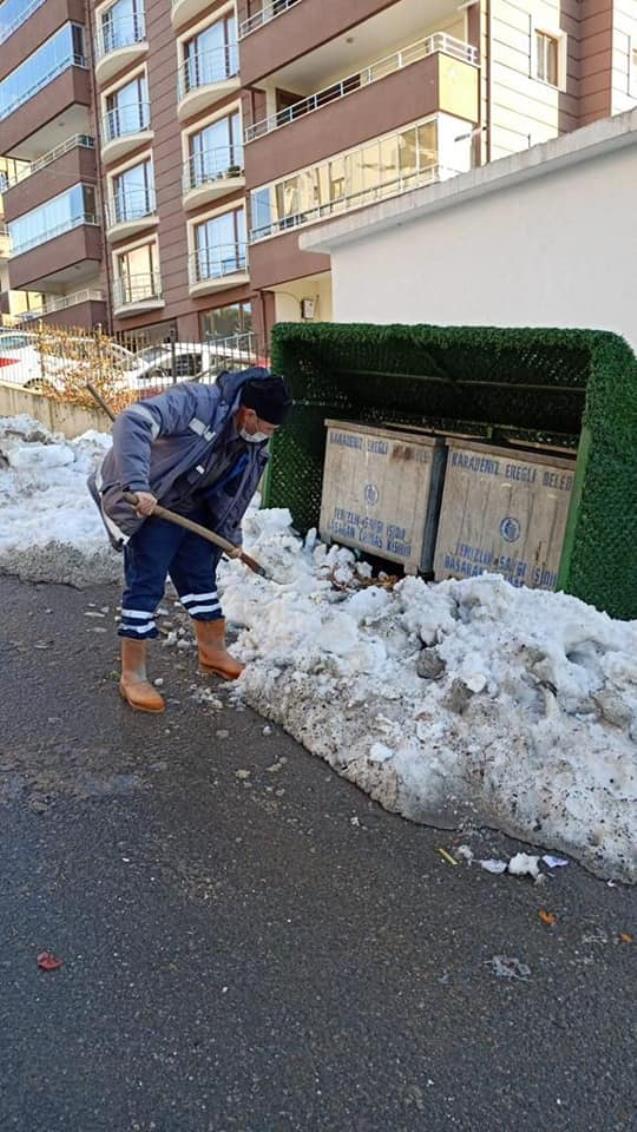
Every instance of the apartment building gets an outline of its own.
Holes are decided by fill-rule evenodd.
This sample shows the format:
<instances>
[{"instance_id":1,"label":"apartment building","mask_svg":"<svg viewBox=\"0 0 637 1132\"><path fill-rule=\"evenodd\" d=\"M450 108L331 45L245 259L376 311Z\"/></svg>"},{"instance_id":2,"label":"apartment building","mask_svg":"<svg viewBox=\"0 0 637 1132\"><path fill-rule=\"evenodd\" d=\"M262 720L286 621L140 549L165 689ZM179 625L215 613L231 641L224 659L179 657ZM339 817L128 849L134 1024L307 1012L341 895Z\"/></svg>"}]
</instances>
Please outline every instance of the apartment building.
<instances>
[{"instance_id":1,"label":"apartment building","mask_svg":"<svg viewBox=\"0 0 637 1132\"><path fill-rule=\"evenodd\" d=\"M435 183L637 104L637 0L356 0L0 0L0 154L11 161L3 198L10 250L8 272L11 289L42 296L45 320L89 325L99 322L115 331L186 340L255 330L261 342L278 319L330 319L332 306L329 259L299 249L299 233L317 221Z\"/></svg>"}]
</instances>

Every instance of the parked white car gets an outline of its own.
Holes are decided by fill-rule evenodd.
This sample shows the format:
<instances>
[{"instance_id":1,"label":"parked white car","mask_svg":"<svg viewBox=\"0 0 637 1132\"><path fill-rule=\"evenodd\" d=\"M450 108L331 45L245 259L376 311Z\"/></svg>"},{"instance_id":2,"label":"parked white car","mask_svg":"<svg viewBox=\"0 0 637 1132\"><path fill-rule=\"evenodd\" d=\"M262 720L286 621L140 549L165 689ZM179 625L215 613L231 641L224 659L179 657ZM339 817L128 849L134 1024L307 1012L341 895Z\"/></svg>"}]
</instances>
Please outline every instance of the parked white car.
<instances>
[{"instance_id":1,"label":"parked white car","mask_svg":"<svg viewBox=\"0 0 637 1132\"><path fill-rule=\"evenodd\" d=\"M147 394L158 392L176 381L190 380L215 381L218 373L226 369L235 370L258 364L267 365L266 359L256 358L244 336L205 343L165 343L147 347L136 354L108 338L96 340L91 337L57 337L54 330L47 337L27 331L0 331L0 382L7 382L34 391L61 390L64 386L64 378L70 374L90 380L98 369L101 374L111 374L117 387L140 391Z\"/></svg>"},{"instance_id":2,"label":"parked white car","mask_svg":"<svg viewBox=\"0 0 637 1132\"><path fill-rule=\"evenodd\" d=\"M88 381L95 368L95 347L91 338L59 339L59 352L54 332L47 341L48 349L42 349L43 339L31 331L0 331L0 381L17 385L35 391L63 388L63 375L70 373L85 374ZM115 343L106 339L100 346L100 351L107 350L106 366L112 367L114 377L123 384L135 387L138 365L136 355ZM69 357L63 353L65 345L70 346L73 356ZM104 356L101 352L100 365L104 365Z\"/></svg>"},{"instance_id":3,"label":"parked white car","mask_svg":"<svg viewBox=\"0 0 637 1132\"><path fill-rule=\"evenodd\" d=\"M219 372L228 369L233 370L247 368L253 365L267 365L266 359L255 357L254 351L245 347L241 337L203 343L164 343L144 348L137 356L136 379L143 384L147 382L171 383L175 381L193 379L213 380Z\"/></svg>"}]
</instances>

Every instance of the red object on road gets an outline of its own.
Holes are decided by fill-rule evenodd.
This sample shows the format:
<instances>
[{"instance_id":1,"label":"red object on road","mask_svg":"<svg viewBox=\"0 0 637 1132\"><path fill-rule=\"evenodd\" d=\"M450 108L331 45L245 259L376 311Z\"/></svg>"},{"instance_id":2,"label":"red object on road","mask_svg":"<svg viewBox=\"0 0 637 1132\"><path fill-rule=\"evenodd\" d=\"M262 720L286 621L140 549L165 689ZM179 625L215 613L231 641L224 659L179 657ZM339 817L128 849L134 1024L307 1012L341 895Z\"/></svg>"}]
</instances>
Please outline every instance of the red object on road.
<instances>
[{"instance_id":1,"label":"red object on road","mask_svg":"<svg viewBox=\"0 0 637 1132\"><path fill-rule=\"evenodd\" d=\"M57 970L63 966L63 960L54 956L51 952L44 951L37 956L37 963L39 968L44 971L52 971Z\"/></svg>"}]
</instances>

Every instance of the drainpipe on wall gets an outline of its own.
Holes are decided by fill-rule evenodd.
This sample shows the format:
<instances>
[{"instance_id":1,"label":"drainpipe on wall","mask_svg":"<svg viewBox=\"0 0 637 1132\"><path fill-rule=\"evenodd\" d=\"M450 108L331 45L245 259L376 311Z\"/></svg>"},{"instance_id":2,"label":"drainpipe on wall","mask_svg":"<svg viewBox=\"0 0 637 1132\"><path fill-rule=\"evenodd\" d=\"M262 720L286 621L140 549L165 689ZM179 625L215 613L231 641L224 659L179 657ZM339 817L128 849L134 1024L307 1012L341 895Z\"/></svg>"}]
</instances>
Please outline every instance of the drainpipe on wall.
<instances>
[{"instance_id":1,"label":"drainpipe on wall","mask_svg":"<svg viewBox=\"0 0 637 1132\"><path fill-rule=\"evenodd\" d=\"M486 28L486 66L487 70L486 77L487 97L486 118L486 160L488 164L492 159L492 132L493 116L492 107L493 81L492 55L493 47L492 0L485 0Z\"/></svg>"},{"instance_id":2,"label":"drainpipe on wall","mask_svg":"<svg viewBox=\"0 0 637 1132\"><path fill-rule=\"evenodd\" d=\"M106 205L104 189L105 184L101 156L101 138L100 134L101 126L99 110L100 102L96 84L93 53L95 44L93 13L87 0L86 11L88 31L90 39L88 56L90 65L90 75L92 110L95 124L96 162L101 218L101 237L106 283L107 330L111 336L113 332L112 284L111 268L108 247L105 235L106 229Z\"/></svg>"}]
</instances>

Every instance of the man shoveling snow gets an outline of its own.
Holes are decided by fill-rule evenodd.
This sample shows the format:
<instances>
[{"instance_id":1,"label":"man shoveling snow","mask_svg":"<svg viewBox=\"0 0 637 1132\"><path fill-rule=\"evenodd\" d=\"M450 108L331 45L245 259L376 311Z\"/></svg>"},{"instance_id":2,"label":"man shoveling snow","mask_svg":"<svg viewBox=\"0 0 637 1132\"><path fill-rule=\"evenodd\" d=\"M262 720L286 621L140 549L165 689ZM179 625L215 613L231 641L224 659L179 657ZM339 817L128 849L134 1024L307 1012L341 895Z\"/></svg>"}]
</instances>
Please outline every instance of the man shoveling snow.
<instances>
[{"instance_id":1,"label":"man shoveling snow","mask_svg":"<svg viewBox=\"0 0 637 1132\"><path fill-rule=\"evenodd\" d=\"M223 373L214 385L182 384L163 394L126 409L114 422L112 448L89 480L90 491L99 506L113 546L124 551L125 580L120 627L122 672L119 686L121 694L133 709L157 713L165 710L165 700L148 680L146 666L147 642L158 635L154 617L163 596L167 574L194 623L201 667L226 679L237 679L244 668L226 650L224 621L216 585L216 570L221 553L200 536L153 515L159 501L167 508L215 532L234 545L241 543L241 522L266 467L268 441L284 421L292 403L284 380L264 369L255 368L237 374ZM126 493L135 493L136 508L126 500Z\"/></svg>"},{"instance_id":2,"label":"man shoveling snow","mask_svg":"<svg viewBox=\"0 0 637 1132\"><path fill-rule=\"evenodd\" d=\"M216 577L226 617L243 630L233 651L248 666L236 690L243 700L389 809L415 821L448 828L493 827L557 853L569 855L607 879L637 882L637 622L620 622L567 594L516 588L495 575L433 584L409 577L392 587L370 584L369 569L348 550L319 543L314 532L300 540L285 509L258 510L258 503L247 510L243 523L244 544L279 580L277 587L231 561L220 561ZM86 586L95 581L97 555L105 555L103 582L116 577L117 558L106 546L98 513L79 488L96 453L102 455L109 438L85 436L68 443L29 421L0 421L0 502L0 570L35 580Z\"/></svg>"}]
</instances>

